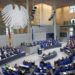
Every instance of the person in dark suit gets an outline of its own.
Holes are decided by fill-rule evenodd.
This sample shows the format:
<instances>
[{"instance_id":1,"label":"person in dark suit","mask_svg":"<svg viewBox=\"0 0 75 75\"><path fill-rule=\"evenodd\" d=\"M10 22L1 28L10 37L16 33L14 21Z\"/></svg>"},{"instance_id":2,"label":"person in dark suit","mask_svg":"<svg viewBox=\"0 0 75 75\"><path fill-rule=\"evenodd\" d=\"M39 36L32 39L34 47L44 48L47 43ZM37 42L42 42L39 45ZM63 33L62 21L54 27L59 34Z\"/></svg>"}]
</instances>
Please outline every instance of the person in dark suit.
<instances>
[{"instance_id":1,"label":"person in dark suit","mask_svg":"<svg viewBox=\"0 0 75 75\"><path fill-rule=\"evenodd\" d=\"M47 73L47 75L52 75L50 70L48 70Z\"/></svg>"},{"instance_id":2,"label":"person in dark suit","mask_svg":"<svg viewBox=\"0 0 75 75\"><path fill-rule=\"evenodd\" d=\"M14 66L14 68L18 69L19 67L17 64L17 62Z\"/></svg>"},{"instance_id":3,"label":"person in dark suit","mask_svg":"<svg viewBox=\"0 0 75 75\"><path fill-rule=\"evenodd\" d=\"M5 54L1 54L1 59L2 59L6 58Z\"/></svg>"}]
</instances>

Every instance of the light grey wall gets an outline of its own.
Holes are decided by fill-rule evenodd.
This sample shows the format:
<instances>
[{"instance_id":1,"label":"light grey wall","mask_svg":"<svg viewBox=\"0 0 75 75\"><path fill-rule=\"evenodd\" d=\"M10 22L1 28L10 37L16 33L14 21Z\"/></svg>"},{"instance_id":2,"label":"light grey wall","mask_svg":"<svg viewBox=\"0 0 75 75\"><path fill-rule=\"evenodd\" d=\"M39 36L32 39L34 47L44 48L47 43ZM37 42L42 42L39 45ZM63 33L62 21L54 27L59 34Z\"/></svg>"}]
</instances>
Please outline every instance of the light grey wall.
<instances>
[{"instance_id":1,"label":"light grey wall","mask_svg":"<svg viewBox=\"0 0 75 75\"><path fill-rule=\"evenodd\" d=\"M58 24L56 27L56 33L57 35L56 36L59 41L60 39L60 28Z\"/></svg>"},{"instance_id":2,"label":"light grey wall","mask_svg":"<svg viewBox=\"0 0 75 75\"><path fill-rule=\"evenodd\" d=\"M40 39L43 38L44 39L45 38L46 39L46 33L54 33L54 25L47 25L47 26L45 25L45 26L33 26L32 28L33 28L33 30L35 35L35 37L38 37L39 36ZM58 40L60 39L60 28L59 25L56 26L56 33L57 35L56 36ZM42 35L42 32L45 36ZM36 36L36 33L38 36ZM40 37L42 35L42 37ZM37 34L37 33L39 33ZM38 34L39 34L39 35Z\"/></svg>"},{"instance_id":3,"label":"light grey wall","mask_svg":"<svg viewBox=\"0 0 75 75\"><path fill-rule=\"evenodd\" d=\"M13 46L17 46L21 44L22 42L29 43L32 41L30 32L28 35L28 33L26 34L17 34L13 35Z\"/></svg>"},{"instance_id":4,"label":"light grey wall","mask_svg":"<svg viewBox=\"0 0 75 75\"><path fill-rule=\"evenodd\" d=\"M53 25L49 26L42 26L38 27L40 26L35 26L33 27L34 37L34 41L46 40L46 33L53 33L54 31ZM32 28L30 33L20 34L13 34L13 40L12 38L13 44L13 46L17 46L20 45L21 42L25 42L28 43L32 42ZM0 46L4 46L8 44L7 42L7 38L6 35L0 35ZM59 40L60 36L59 38L60 31L58 30L60 30L58 26L56 32L57 30L57 37Z\"/></svg>"},{"instance_id":5,"label":"light grey wall","mask_svg":"<svg viewBox=\"0 0 75 75\"><path fill-rule=\"evenodd\" d=\"M0 35L0 46L6 46L7 42L7 37L4 35Z\"/></svg>"},{"instance_id":6,"label":"light grey wall","mask_svg":"<svg viewBox=\"0 0 75 75\"><path fill-rule=\"evenodd\" d=\"M13 34L12 36L12 40L13 46L17 46L21 44L21 42L25 42L28 43L32 41L31 36L31 34L27 34L29 33L25 34ZM6 35L1 35L0 38L0 46L4 46L8 45L8 39Z\"/></svg>"},{"instance_id":7,"label":"light grey wall","mask_svg":"<svg viewBox=\"0 0 75 75\"><path fill-rule=\"evenodd\" d=\"M49 26L46 26L46 33L54 33L54 29L53 25Z\"/></svg>"},{"instance_id":8,"label":"light grey wall","mask_svg":"<svg viewBox=\"0 0 75 75\"><path fill-rule=\"evenodd\" d=\"M41 32L39 33L34 33L34 40L32 41L37 41L46 40L46 32Z\"/></svg>"},{"instance_id":9,"label":"light grey wall","mask_svg":"<svg viewBox=\"0 0 75 75\"><path fill-rule=\"evenodd\" d=\"M34 37L33 41L34 41L46 40L46 28L43 26L34 26L32 27L33 31L33 37Z\"/></svg>"},{"instance_id":10,"label":"light grey wall","mask_svg":"<svg viewBox=\"0 0 75 75\"><path fill-rule=\"evenodd\" d=\"M18 46L23 42L27 43L31 43L32 41L32 34L31 33L27 34L29 33L25 34L13 34L12 39L12 46ZM42 32L38 33L34 33L34 41L46 40L46 33L45 32ZM6 36L7 35L1 35L0 38L0 46L4 46L8 45L8 40Z\"/></svg>"}]
</instances>

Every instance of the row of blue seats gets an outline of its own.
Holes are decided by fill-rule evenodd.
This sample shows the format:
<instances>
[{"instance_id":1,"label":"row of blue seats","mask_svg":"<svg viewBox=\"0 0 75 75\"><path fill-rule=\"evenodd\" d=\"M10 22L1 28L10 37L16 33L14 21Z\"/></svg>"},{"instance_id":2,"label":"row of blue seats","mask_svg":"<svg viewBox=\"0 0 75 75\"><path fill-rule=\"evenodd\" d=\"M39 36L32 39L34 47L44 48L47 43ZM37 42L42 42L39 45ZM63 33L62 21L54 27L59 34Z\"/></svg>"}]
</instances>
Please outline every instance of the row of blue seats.
<instances>
[{"instance_id":1,"label":"row of blue seats","mask_svg":"<svg viewBox=\"0 0 75 75\"><path fill-rule=\"evenodd\" d=\"M47 75L47 70L53 69L52 65L49 63L40 62L39 67L35 66L34 70L33 75ZM75 66L70 66L72 65L64 66L66 65L62 66L61 66L57 68L54 68L53 74L56 75L60 75L60 72L72 71L75 70ZM22 75L17 72L19 71L13 71L8 69L7 71L6 68L4 68L2 67L3 74L6 75ZM30 63L26 64L28 63L25 64L23 65L27 65L31 66L31 64Z\"/></svg>"},{"instance_id":2,"label":"row of blue seats","mask_svg":"<svg viewBox=\"0 0 75 75\"><path fill-rule=\"evenodd\" d=\"M41 48L47 48L53 46L54 47L62 45L57 41L59 40L49 39L47 40L46 40L34 42L32 43L40 44Z\"/></svg>"},{"instance_id":3,"label":"row of blue seats","mask_svg":"<svg viewBox=\"0 0 75 75\"><path fill-rule=\"evenodd\" d=\"M43 63L45 62L41 61L38 68L37 65L34 69L34 74L37 75L47 75L47 70L49 70L53 69L52 65L48 62L49 63Z\"/></svg>"},{"instance_id":4,"label":"row of blue seats","mask_svg":"<svg viewBox=\"0 0 75 75\"><path fill-rule=\"evenodd\" d=\"M67 73L69 71L70 72L71 71L75 71L75 67L73 66L69 66L71 65L67 66L62 66L58 68L55 69L54 74L55 75L60 75L60 73L65 72Z\"/></svg>"},{"instance_id":5,"label":"row of blue seats","mask_svg":"<svg viewBox=\"0 0 75 75\"><path fill-rule=\"evenodd\" d=\"M75 56L75 53L70 54L72 55L68 55L70 56L62 59L63 60L59 60L56 62L60 65L66 65L72 63L75 59L74 60Z\"/></svg>"},{"instance_id":6,"label":"row of blue seats","mask_svg":"<svg viewBox=\"0 0 75 75\"><path fill-rule=\"evenodd\" d=\"M4 75L22 75L22 74L21 70L24 69L22 70L27 70L31 68L33 64L33 62L31 62L23 61L23 64L22 64L18 66L16 65L13 67L6 65L2 66L2 71ZM25 73L24 72L24 74L25 74Z\"/></svg>"},{"instance_id":7,"label":"row of blue seats","mask_svg":"<svg viewBox=\"0 0 75 75\"><path fill-rule=\"evenodd\" d=\"M75 64L73 63L75 55L75 53L71 53L73 54L69 55L69 57L62 60L60 60L58 61L59 67L55 69L54 74L55 75L60 75L61 72L66 72L66 74L69 70L69 72L72 71L70 72L75 71Z\"/></svg>"},{"instance_id":8,"label":"row of blue seats","mask_svg":"<svg viewBox=\"0 0 75 75\"><path fill-rule=\"evenodd\" d=\"M59 41L57 40L52 39L48 39L48 40L36 41L32 43L38 44L45 43L59 43Z\"/></svg>"},{"instance_id":9,"label":"row of blue seats","mask_svg":"<svg viewBox=\"0 0 75 75\"><path fill-rule=\"evenodd\" d=\"M41 48L48 49L46 48L51 48L60 47L62 45L60 44L53 45L47 44L40 44Z\"/></svg>"},{"instance_id":10,"label":"row of blue seats","mask_svg":"<svg viewBox=\"0 0 75 75\"><path fill-rule=\"evenodd\" d=\"M3 68L2 69L3 75L19 75L16 71L6 70Z\"/></svg>"},{"instance_id":11,"label":"row of blue seats","mask_svg":"<svg viewBox=\"0 0 75 75\"><path fill-rule=\"evenodd\" d=\"M58 63L60 65L66 65L71 63L73 61L69 59L71 58L64 58L66 59L59 60Z\"/></svg>"},{"instance_id":12,"label":"row of blue seats","mask_svg":"<svg viewBox=\"0 0 75 75\"><path fill-rule=\"evenodd\" d=\"M47 63L40 63L39 65L41 69L45 69L44 68L48 69L52 69L53 68L51 64L49 62Z\"/></svg>"},{"instance_id":13,"label":"row of blue seats","mask_svg":"<svg viewBox=\"0 0 75 75\"><path fill-rule=\"evenodd\" d=\"M10 62L14 60L25 56L27 54L24 52L20 52L22 53L15 54L7 58L0 60L0 66L6 63Z\"/></svg>"},{"instance_id":14,"label":"row of blue seats","mask_svg":"<svg viewBox=\"0 0 75 75\"><path fill-rule=\"evenodd\" d=\"M33 74L36 75L42 75L40 74L44 75L48 75L45 73L47 73L46 69L41 69L37 67L35 67L34 72Z\"/></svg>"},{"instance_id":15,"label":"row of blue seats","mask_svg":"<svg viewBox=\"0 0 75 75\"><path fill-rule=\"evenodd\" d=\"M39 65L39 66L38 68L35 64L34 69L34 74L36 75L37 73L40 74L44 75L45 74L46 75L47 71L48 70L52 69L52 65L49 63L44 63L42 60ZM4 75L13 75L11 74L15 75L19 75L18 72L18 70L13 71L8 68L10 67L6 66L4 67L2 67L2 71ZM33 64L34 63L30 62L23 61L23 65L25 66L20 66L25 68L26 65L27 70L29 68L29 70L32 66ZM28 65L29 67L27 67ZM14 68L16 68L15 66Z\"/></svg>"},{"instance_id":16,"label":"row of blue seats","mask_svg":"<svg viewBox=\"0 0 75 75\"><path fill-rule=\"evenodd\" d=\"M72 55L69 56L68 58L65 58L66 59L60 60L58 61L59 66L57 67L54 66L54 68L52 66L49 62L48 63L46 63L43 61L40 62L39 67L35 65L35 63L34 63L34 71L33 72L34 74L31 75L47 75L47 70L50 70L50 69L53 70L53 73L54 75L60 75L60 72L72 71L75 70L75 66L74 65L71 65L71 66L67 64L71 64L72 61L72 62L75 56L75 53L72 54ZM19 71L12 71L8 69L6 70L7 69L2 67L2 71L3 71L4 75L19 75ZM25 67L26 65L27 71L29 69L32 67L33 63L32 62L26 62L26 61L23 61L23 64L24 66L21 66L21 67ZM67 66L64 66L67 65ZM29 66L27 67L27 66ZM53 70L54 69L54 70ZM20 75L21 75L21 74Z\"/></svg>"},{"instance_id":17,"label":"row of blue seats","mask_svg":"<svg viewBox=\"0 0 75 75\"><path fill-rule=\"evenodd\" d=\"M37 67L35 67L34 71L35 75L41 75L42 73L42 75L46 74L47 75L46 72L47 74L47 70L53 69L53 68L50 63L46 63L46 65L40 64L41 69ZM61 72L74 71L75 69L75 67L71 65L66 65L68 66L63 65L65 66L61 66L57 68L54 68L53 75L60 75ZM45 66L46 68L47 69L44 68ZM41 72L40 73L40 71L41 71Z\"/></svg>"}]
</instances>

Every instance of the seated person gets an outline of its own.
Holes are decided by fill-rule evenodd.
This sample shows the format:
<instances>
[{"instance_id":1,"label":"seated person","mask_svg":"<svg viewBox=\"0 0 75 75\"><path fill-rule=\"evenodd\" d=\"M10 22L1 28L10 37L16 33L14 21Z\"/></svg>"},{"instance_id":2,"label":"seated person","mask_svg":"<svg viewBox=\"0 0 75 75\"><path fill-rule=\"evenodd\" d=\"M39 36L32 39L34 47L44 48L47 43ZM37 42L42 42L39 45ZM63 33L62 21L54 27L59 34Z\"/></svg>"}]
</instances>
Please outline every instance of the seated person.
<instances>
[{"instance_id":1,"label":"seated person","mask_svg":"<svg viewBox=\"0 0 75 75\"><path fill-rule=\"evenodd\" d=\"M10 53L8 53L7 52L6 57L10 57Z\"/></svg>"},{"instance_id":2,"label":"seated person","mask_svg":"<svg viewBox=\"0 0 75 75\"><path fill-rule=\"evenodd\" d=\"M40 73L40 69L37 67L39 66L35 66L34 70L34 74L39 73Z\"/></svg>"},{"instance_id":3,"label":"seated person","mask_svg":"<svg viewBox=\"0 0 75 75\"><path fill-rule=\"evenodd\" d=\"M47 64L46 62L46 66L48 70L51 69L52 69L52 65L48 62Z\"/></svg>"},{"instance_id":4,"label":"seated person","mask_svg":"<svg viewBox=\"0 0 75 75\"><path fill-rule=\"evenodd\" d=\"M73 70L75 70L75 63L73 63L71 67L72 67Z\"/></svg>"},{"instance_id":5,"label":"seated person","mask_svg":"<svg viewBox=\"0 0 75 75\"><path fill-rule=\"evenodd\" d=\"M45 57L46 55L47 54L43 54L42 57Z\"/></svg>"},{"instance_id":6,"label":"seated person","mask_svg":"<svg viewBox=\"0 0 75 75\"><path fill-rule=\"evenodd\" d=\"M24 60L23 62L23 66L24 65L28 62Z\"/></svg>"},{"instance_id":7,"label":"seated person","mask_svg":"<svg viewBox=\"0 0 75 75\"><path fill-rule=\"evenodd\" d=\"M1 59L2 59L6 58L5 54L1 54Z\"/></svg>"},{"instance_id":8,"label":"seated person","mask_svg":"<svg viewBox=\"0 0 75 75\"><path fill-rule=\"evenodd\" d=\"M42 63L44 66L45 64L44 60L41 60L40 63Z\"/></svg>"},{"instance_id":9,"label":"seated person","mask_svg":"<svg viewBox=\"0 0 75 75\"><path fill-rule=\"evenodd\" d=\"M49 55L51 55L50 51L48 54Z\"/></svg>"},{"instance_id":10,"label":"seated person","mask_svg":"<svg viewBox=\"0 0 75 75\"><path fill-rule=\"evenodd\" d=\"M21 53L21 51L18 47L17 52L20 53Z\"/></svg>"},{"instance_id":11,"label":"seated person","mask_svg":"<svg viewBox=\"0 0 75 75\"><path fill-rule=\"evenodd\" d=\"M18 52L16 48L14 50L14 54L18 54Z\"/></svg>"},{"instance_id":12,"label":"seated person","mask_svg":"<svg viewBox=\"0 0 75 75\"><path fill-rule=\"evenodd\" d=\"M49 69L47 72L47 75L52 75L51 71Z\"/></svg>"},{"instance_id":13,"label":"seated person","mask_svg":"<svg viewBox=\"0 0 75 75\"><path fill-rule=\"evenodd\" d=\"M14 55L13 51L10 51L10 55Z\"/></svg>"},{"instance_id":14,"label":"seated person","mask_svg":"<svg viewBox=\"0 0 75 75\"><path fill-rule=\"evenodd\" d=\"M54 75L60 75L60 71L61 73L60 68L56 68L54 72Z\"/></svg>"},{"instance_id":15,"label":"seated person","mask_svg":"<svg viewBox=\"0 0 75 75\"><path fill-rule=\"evenodd\" d=\"M18 69L20 67L16 64L15 63L14 68Z\"/></svg>"},{"instance_id":16,"label":"seated person","mask_svg":"<svg viewBox=\"0 0 75 75\"><path fill-rule=\"evenodd\" d=\"M42 60L40 63L40 67L42 70L45 66L46 68L46 63Z\"/></svg>"}]
</instances>

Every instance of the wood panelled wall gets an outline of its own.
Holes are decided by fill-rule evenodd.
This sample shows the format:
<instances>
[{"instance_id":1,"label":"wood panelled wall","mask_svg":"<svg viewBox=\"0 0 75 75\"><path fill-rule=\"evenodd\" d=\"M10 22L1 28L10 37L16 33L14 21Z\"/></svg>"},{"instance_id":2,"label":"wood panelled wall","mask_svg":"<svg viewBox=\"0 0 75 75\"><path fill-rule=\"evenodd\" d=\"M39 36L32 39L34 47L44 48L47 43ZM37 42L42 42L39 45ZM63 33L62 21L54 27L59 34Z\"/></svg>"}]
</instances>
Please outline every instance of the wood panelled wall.
<instances>
[{"instance_id":1,"label":"wood panelled wall","mask_svg":"<svg viewBox=\"0 0 75 75\"><path fill-rule=\"evenodd\" d=\"M69 6L65 7L56 9L56 21L58 25L64 25L64 21L70 21L71 19L75 19L75 13L70 13L70 11Z\"/></svg>"},{"instance_id":2,"label":"wood panelled wall","mask_svg":"<svg viewBox=\"0 0 75 75\"><path fill-rule=\"evenodd\" d=\"M33 25L52 25L52 21L49 21L49 19L52 13L52 6L47 5L47 4L42 3L40 4L35 5L37 8L35 12L33 21Z\"/></svg>"}]
</instances>

